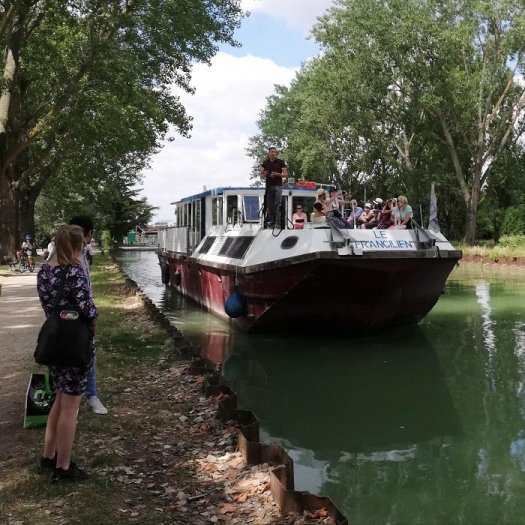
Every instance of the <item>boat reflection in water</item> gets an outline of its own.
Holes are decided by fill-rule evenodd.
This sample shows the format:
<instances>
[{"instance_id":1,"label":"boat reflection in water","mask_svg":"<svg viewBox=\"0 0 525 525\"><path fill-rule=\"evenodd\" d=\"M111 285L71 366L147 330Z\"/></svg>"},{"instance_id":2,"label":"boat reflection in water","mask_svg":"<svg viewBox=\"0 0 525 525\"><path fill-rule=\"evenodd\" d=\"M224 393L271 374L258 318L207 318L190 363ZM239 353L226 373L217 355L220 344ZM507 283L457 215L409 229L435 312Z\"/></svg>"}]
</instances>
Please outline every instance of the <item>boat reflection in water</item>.
<instances>
[{"instance_id":1,"label":"boat reflection in water","mask_svg":"<svg viewBox=\"0 0 525 525\"><path fill-rule=\"evenodd\" d=\"M366 464L373 463L373 475L388 475L377 471L377 462L393 465L415 460L419 453L419 445L444 446L452 435L461 435L460 424L441 372L436 354L421 330L398 329L388 337L369 337L352 340L280 338L216 332L202 334L201 346L203 354L218 367L227 383L238 393L241 405L254 411L260 421L264 440L277 442L287 449L295 461L297 489L330 495L350 517L354 513L346 508L347 499L355 491L348 486L353 484L358 492L367 488L357 488L364 480L349 471L347 480L343 483L339 476L346 475L344 465L349 462L359 463L359 470L366 470Z\"/></svg>"}]
</instances>

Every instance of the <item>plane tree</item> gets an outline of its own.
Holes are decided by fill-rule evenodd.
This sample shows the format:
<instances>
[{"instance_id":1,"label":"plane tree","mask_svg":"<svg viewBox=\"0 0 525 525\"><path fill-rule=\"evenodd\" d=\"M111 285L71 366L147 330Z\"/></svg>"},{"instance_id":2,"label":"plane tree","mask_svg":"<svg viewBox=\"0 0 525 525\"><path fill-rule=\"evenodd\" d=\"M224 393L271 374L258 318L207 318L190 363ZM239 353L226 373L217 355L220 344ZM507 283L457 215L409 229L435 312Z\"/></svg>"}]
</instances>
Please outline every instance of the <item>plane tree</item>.
<instances>
[{"instance_id":1,"label":"plane tree","mask_svg":"<svg viewBox=\"0 0 525 525\"><path fill-rule=\"evenodd\" d=\"M490 176L501 155L517 146L524 130L525 84L523 77L525 54L525 6L521 0L394 0L375 2L367 0L337 0L334 7L321 17L311 33L324 50L316 60L306 63L296 81L309 85L300 87L308 96L287 139L290 145L298 127L308 143L315 145L321 141L334 156L339 178L354 179L387 191L405 191L416 198L434 179L464 220L463 235L466 242L473 243L476 237L478 209L484 193L501 178ZM293 152L301 157L308 148Z\"/></svg>"},{"instance_id":2,"label":"plane tree","mask_svg":"<svg viewBox=\"0 0 525 525\"><path fill-rule=\"evenodd\" d=\"M140 166L159 148L163 138L177 134L188 135L192 119L187 115L178 95L184 91L191 92L191 67L195 61L209 62L217 50L217 42L234 43L232 35L241 18L239 0L190 0L183 2L168 0L116 0L103 2L99 0L5 0L0 3L0 44L3 48L2 79L0 86L0 254L12 254L20 234L33 230L33 213L36 200L51 179L67 172L74 187L82 188L73 181L94 174L93 159L99 157L107 161L107 167L96 174L101 181L111 169L135 164L134 177L139 177ZM69 169L75 161L77 170Z\"/></svg>"}]
</instances>

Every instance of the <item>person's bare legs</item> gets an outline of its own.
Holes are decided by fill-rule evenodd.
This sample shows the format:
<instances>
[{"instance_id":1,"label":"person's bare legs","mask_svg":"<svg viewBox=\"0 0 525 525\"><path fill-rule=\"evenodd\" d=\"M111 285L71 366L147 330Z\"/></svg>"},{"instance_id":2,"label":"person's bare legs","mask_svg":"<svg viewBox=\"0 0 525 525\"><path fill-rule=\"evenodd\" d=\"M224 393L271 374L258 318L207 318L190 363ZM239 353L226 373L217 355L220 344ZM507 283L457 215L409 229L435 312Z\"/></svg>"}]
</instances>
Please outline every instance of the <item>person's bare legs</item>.
<instances>
[{"instance_id":1,"label":"person's bare legs","mask_svg":"<svg viewBox=\"0 0 525 525\"><path fill-rule=\"evenodd\" d=\"M45 434L43 457L51 459L55 458L56 448L57 425L60 414L62 394L58 391L48 416Z\"/></svg>"},{"instance_id":2,"label":"person's bare legs","mask_svg":"<svg viewBox=\"0 0 525 525\"><path fill-rule=\"evenodd\" d=\"M66 470L69 468L76 428L78 411L82 396L76 395L62 394L60 408L60 412L57 423L56 444L57 456L56 467Z\"/></svg>"}]
</instances>

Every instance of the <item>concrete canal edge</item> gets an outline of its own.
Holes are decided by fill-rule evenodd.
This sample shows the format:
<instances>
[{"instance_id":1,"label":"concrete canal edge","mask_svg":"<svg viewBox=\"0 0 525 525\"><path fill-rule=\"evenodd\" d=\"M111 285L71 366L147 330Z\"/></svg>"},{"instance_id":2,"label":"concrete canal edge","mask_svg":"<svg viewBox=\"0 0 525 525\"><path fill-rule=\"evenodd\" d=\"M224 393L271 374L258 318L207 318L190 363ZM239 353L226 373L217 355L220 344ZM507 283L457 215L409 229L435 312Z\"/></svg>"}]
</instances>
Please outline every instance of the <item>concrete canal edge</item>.
<instances>
[{"instance_id":1,"label":"concrete canal edge","mask_svg":"<svg viewBox=\"0 0 525 525\"><path fill-rule=\"evenodd\" d=\"M190 373L197 375L202 375L205 379L202 391L208 396L219 396L217 416L222 422L235 421L238 426L238 447L246 464L251 465L266 463L274 468L270 471L270 486L273 498L284 516L291 512L301 514L306 511L315 512L324 509L337 525L348 525L348 520L338 509L329 497L313 495L309 492L295 490L293 460L281 446L270 443L261 443L260 438L259 423L253 411L237 409L237 394L228 386L222 383L220 376L183 335L169 320L165 315L140 288L137 283L127 276L117 261L113 258L114 262L124 276L127 285L135 290L146 310L153 320L169 334L177 344L179 351L190 360Z\"/></svg>"}]
</instances>

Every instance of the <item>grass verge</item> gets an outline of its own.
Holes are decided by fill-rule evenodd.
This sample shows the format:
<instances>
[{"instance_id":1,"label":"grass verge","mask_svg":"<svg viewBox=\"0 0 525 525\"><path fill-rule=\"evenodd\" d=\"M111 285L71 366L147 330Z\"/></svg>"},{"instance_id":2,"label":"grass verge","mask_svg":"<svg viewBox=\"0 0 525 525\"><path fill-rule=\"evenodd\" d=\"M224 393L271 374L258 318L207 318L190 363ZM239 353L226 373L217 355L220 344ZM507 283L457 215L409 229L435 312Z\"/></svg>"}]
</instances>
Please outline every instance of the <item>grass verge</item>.
<instances>
[{"instance_id":1,"label":"grass verge","mask_svg":"<svg viewBox=\"0 0 525 525\"><path fill-rule=\"evenodd\" d=\"M497 244L492 241L479 241L476 245L471 246L459 243L458 248L462 250L465 256L481 257L496 262L503 259L513 260L519 258L525 258L525 236L502 236Z\"/></svg>"},{"instance_id":2,"label":"grass verge","mask_svg":"<svg viewBox=\"0 0 525 525\"><path fill-rule=\"evenodd\" d=\"M174 498L179 490L191 493L209 483L199 477L192 465L191 455L199 448L192 445L192 425L196 406L200 404L213 420L214 406L200 394L199 379L185 374L186 363L179 355L172 339L150 319L136 293L126 283L118 268L106 257L97 257L91 273L95 302L99 310L97 329L97 365L99 394L111 412L106 416L98 416L81 407L74 451L74 459L91 473L87 483L76 485L53 485L49 482L50 474L39 474L37 466L42 448L44 429L19 430L32 435L15 448L15 452L2 467L0 474L0 524L93 524L136 523L146 524L173 523L193 523L190 517L175 516Z\"/></svg>"}]
</instances>

